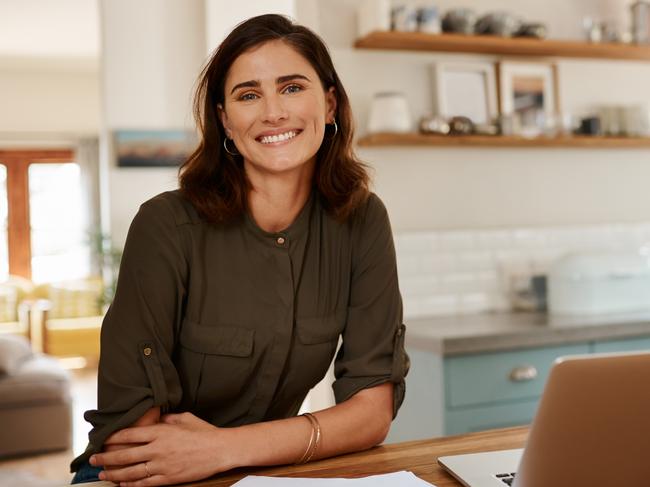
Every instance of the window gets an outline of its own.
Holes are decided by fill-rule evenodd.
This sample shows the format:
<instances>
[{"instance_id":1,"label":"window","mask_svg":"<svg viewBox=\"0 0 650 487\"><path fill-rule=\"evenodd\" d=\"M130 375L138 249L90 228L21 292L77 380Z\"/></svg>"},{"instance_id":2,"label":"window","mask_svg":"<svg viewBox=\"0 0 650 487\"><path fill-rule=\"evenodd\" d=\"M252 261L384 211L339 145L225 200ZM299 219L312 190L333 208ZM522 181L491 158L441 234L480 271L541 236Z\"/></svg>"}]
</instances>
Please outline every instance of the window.
<instances>
[{"instance_id":1,"label":"window","mask_svg":"<svg viewBox=\"0 0 650 487\"><path fill-rule=\"evenodd\" d=\"M30 212L32 281L37 282L47 282L88 277L90 270L90 259L88 238L82 226L84 217L82 203L80 166L75 163L46 164L34 163L29 166L29 204Z\"/></svg>"},{"instance_id":2,"label":"window","mask_svg":"<svg viewBox=\"0 0 650 487\"><path fill-rule=\"evenodd\" d=\"M86 233L83 211L80 167L74 160L72 150L16 151L0 151L0 279L6 278L7 274L23 276L38 282L53 281L86 277L90 271L90 254L89 237Z\"/></svg>"}]
</instances>

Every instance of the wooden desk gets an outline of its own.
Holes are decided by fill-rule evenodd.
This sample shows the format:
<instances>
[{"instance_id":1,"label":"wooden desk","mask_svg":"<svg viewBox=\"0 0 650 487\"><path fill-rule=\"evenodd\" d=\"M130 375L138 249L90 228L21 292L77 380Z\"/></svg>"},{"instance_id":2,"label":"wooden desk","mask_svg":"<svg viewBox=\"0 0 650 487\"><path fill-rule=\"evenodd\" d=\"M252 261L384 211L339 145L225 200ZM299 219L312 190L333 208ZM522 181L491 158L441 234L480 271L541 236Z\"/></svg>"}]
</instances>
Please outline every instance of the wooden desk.
<instances>
[{"instance_id":1,"label":"wooden desk","mask_svg":"<svg viewBox=\"0 0 650 487\"><path fill-rule=\"evenodd\" d=\"M437 457L453 454L468 453L481 451L510 449L523 447L528 433L528 427L517 427L434 439L400 443L377 447L367 451L314 462L300 466L287 466L259 469L240 470L213 477L212 479L188 484L194 487L222 487L229 486L245 476L251 474L269 476L302 477L359 477L405 470L411 471L419 477L439 487L457 487L462 485L445 472L437 463Z\"/></svg>"}]
</instances>

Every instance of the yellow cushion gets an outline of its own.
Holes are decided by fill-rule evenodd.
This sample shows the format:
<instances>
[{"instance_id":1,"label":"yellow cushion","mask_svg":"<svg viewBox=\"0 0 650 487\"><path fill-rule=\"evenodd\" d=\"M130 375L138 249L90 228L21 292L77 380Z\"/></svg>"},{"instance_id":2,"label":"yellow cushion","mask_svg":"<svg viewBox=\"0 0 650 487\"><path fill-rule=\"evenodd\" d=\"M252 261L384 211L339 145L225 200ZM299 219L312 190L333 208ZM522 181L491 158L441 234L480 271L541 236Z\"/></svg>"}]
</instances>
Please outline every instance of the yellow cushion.
<instances>
[{"instance_id":1,"label":"yellow cushion","mask_svg":"<svg viewBox=\"0 0 650 487\"><path fill-rule=\"evenodd\" d=\"M24 300L32 297L34 286L31 281L22 277L12 275L5 281L0 284L0 322L13 322L18 321L18 305Z\"/></svg>"},{"instance_id":2,"label":"yellow cushion","mask_svg":"<svg viewBox=\"0 0 650 487\"><path fill-rule=\"evenodd\" d=\"M100 278L89 278L89 279L51 283L45 288L41 288L36 291L39 293L46 293L47 298L52 302L52 307L49 313L50 318L70 318L101 315L101 299L103 291L103 284Z\"/></svg>"}]
</instances>

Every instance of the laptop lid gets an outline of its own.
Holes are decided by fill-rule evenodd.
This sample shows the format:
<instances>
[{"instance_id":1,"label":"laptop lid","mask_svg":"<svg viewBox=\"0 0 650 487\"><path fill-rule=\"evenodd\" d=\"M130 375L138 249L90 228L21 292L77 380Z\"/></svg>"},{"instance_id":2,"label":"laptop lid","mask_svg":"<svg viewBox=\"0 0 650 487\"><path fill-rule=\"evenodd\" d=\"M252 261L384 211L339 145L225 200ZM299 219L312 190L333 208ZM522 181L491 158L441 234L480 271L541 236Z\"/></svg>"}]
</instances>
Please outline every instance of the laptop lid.
<instances>
[{"instance_id":1,"label":"laptop lid","mask_svg":"<svg viewBox=\"0 0 650 487\"><path fill-rule=\"evenodd\" d=\"M630 353L626 354L606 354L559 358L551 371L532 425L514 483L515 487L611 486L646 487L650 484L650 353Z\"/></svg>"}]
</instances>

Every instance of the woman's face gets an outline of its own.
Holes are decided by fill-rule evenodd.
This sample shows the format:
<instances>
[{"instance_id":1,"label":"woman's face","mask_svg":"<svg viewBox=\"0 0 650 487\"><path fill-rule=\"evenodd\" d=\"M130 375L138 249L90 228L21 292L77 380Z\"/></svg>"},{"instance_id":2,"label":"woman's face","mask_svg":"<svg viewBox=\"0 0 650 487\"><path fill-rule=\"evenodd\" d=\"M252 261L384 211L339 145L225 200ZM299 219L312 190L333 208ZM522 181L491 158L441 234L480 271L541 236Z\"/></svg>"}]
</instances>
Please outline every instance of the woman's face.
<instances>
[{"instance_id":1,"label":"woman's face","mask_svg":"<svg viewBox=\"0 0 650 487\"><path fill-rule=\"evenodd\" d=\"M312 163L324 137L325 124L333 122L336 106L336 101L333 88L325 92L318 75L307 60L289 45L281 41L270 41L240 55L231 66L225 81L224 105L217 107L228 138L233 139L235 146L244 159L246 170L264 173L282 173L299 169L307 163ZM233 143L228 142L230 151Z\"/></svg>"}]
</instances>

